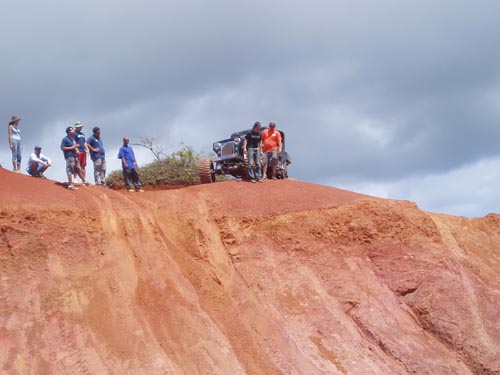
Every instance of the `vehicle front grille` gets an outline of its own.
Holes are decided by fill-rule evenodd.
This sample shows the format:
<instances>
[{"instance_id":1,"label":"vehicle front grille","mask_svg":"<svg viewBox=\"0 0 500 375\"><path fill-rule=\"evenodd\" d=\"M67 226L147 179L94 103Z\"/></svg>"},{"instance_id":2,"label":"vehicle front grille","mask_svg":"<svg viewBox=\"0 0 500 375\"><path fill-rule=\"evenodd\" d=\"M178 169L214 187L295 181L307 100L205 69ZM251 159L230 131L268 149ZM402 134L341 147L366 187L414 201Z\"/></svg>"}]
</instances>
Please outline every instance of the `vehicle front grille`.
<instances>
[{"instance_id":1,"label":"vehicle front grille","mask_svg":"<svg viewBox=\"0 0 500 375\"><path fill-rule=\"evenodd\" d=\"M233 144L232 142L228 142L222 146L221 152L221 156L232 155L234 151L233 150Z\"/></svg>"}]
</instances>

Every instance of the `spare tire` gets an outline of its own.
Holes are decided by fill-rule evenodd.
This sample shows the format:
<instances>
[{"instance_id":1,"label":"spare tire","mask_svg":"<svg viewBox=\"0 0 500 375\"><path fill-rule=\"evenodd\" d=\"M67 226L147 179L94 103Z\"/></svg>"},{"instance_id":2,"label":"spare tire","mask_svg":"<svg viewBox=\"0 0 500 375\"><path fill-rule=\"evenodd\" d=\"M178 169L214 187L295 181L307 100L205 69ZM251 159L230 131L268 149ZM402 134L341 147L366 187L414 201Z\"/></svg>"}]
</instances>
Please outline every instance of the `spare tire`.
<instances>
[{"instance_id":1,"label":"spare tire","mask_svg":"<svg viewBox=\"0 0 500 375\"><path fill-rule=\"evenodd\" d=\"M201 184L204 184L211 183L215 182L215 173L212 160L209 158L204 158L200 160L199 165L199 175Z\"/></svg>"}]
</instances>

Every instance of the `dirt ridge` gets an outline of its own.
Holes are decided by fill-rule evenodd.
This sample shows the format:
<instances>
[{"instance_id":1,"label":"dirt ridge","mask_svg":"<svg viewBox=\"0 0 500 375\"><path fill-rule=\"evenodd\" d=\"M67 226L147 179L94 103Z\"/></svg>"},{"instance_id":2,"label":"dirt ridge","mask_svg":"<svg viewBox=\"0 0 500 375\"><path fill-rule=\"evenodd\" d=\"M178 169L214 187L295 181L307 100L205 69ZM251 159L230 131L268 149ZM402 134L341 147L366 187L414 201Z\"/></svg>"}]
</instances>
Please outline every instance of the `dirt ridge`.
<instances>
[{"instance_id":1,"label":"dirt ridge","mask_svg":"<svg viewBox=\"0 0 500 375\"><path fill-rule=\"evenodd\" d=\"M381 199L333 188L296 181L269 181L258 185L241 182L227 182L181 189L133 194L86 186L72 193L51 182L0 171L0 374L15 374L384 374L458 374L491 375L500 373L500 271L500 216L492 214L482 218L472 219L422 212L414 203Z\"/></svg>"}]
</instances>

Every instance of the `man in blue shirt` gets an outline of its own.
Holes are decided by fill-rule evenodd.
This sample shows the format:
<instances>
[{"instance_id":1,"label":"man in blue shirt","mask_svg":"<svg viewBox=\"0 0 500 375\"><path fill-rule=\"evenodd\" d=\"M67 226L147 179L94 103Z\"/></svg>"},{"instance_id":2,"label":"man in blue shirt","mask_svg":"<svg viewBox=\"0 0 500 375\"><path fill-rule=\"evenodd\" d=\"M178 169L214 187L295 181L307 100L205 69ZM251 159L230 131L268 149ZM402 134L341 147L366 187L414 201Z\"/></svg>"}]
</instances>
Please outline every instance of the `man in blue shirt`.
<instances>
[{"instance_id":1,"label":"man in blue shirt","mask_svg":"<svg viewBox=\"0 0 500 375\"><path fill-rule=\"evenodd\" d=\"M87 182L82 175L80 167L77 158L78 146L74 138L74 128L69 126L66 130L66 136L62 139L61 144L61 150L63 151L64 157L66 161L66 171L68 178L68 190L79 190L73 184L73 175L78 175L86 185Z\"/></svg>"},{"instance_id":2,"label":"man in blue shirt","mask_svg":"<svg viewBox=\"0 0 500 375\"><path fill-rule=\"evenodd\" d=\"M132 187L132 183L135 186L138 192L144 192L139 177L137 170L138 164L133 150L131 146L129 146L129 138L125 136L123 139L123 145L120 149L118 155L118 159L121 159L122 163L123 174L125 182L126 187L129 192L136 192Z\"/></svg>"},{"instance_id":3,"label":"man in blue shirt","mask_svg":"<svg viewBox=\"0 0 500 375\"><path fill-rule=\"evenodd\" d=\"M90 157L93 162L94 166L94 174L95 184L98 185L105 186L106 165L105 158L105 151L101 137L101 132L99 127L93 127L93 135L87 139L87 143L90 153Z\"/></svg>"}]
</instances>

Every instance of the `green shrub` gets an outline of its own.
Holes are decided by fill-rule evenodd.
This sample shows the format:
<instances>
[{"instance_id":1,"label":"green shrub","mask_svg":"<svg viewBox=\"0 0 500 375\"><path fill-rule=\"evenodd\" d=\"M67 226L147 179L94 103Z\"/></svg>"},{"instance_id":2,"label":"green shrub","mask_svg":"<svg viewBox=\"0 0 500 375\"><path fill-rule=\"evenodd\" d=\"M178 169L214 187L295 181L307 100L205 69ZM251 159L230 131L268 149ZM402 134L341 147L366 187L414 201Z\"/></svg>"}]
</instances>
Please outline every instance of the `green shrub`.
<instances>
[{"instance_id":1,"label":"green shrub","mask_svg":"<svg viewBox=\"0 0 500 375\"><path fill-rule=\"evenodd\" d=\"M180 187L199 184L199 161L202 156L194 151L192 147L188 146L184 146L178 151L173 153L169 156L159 159L139 168L138 171L141 181L145 185L151 185L161 187ZM112 188L117 189L124 187L124 183L122 170L110 172L105 182Z\"/></svg>"}]
</instances>

